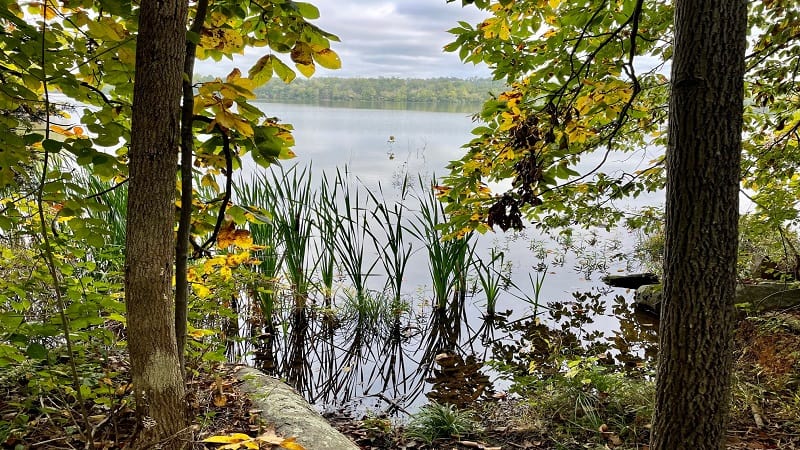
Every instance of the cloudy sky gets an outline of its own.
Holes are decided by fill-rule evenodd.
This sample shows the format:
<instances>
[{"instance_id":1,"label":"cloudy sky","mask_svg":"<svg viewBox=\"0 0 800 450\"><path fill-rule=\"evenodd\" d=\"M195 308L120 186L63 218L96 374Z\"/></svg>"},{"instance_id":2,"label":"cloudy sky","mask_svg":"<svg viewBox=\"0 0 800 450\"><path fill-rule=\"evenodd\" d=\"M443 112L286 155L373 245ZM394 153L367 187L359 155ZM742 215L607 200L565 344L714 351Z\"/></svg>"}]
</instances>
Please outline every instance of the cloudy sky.
<instances>
[{"instance_id":1,"label":"cloudy sky","mask_svg":"<svg viewBox=\"0 0 800 450\"><path fill-rule=\"evenodd\" d=\"M391 77L412 78L489 76L486 67L462 63L456 54L443 52L442 47L454 39L446 30L456 27L459 19L475 24L481 21L483 16L473 6L462 8L460 0L449 4L444 0L306 0L319 8L322 17L312 22L339 37L342 41L331 46L342 58L342 70L330 71L320 68L315 76L364 77ZM206 64L198 65L199 72L225 76L235 64ZM244 73L260 55L248 52L245 56L236 58L235 63Z\"/></svg>"}]
</instances>

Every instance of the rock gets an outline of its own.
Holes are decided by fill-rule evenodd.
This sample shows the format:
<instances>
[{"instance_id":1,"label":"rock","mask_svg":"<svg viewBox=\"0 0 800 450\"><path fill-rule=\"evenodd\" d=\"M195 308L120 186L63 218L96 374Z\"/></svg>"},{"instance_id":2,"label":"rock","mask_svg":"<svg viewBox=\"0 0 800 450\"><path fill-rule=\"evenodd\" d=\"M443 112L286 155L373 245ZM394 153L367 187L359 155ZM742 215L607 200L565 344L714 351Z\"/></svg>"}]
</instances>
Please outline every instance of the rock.
<instances>
[{"instance_id":1,"label":"rock","mask_svg":"<svg viewBox=\"0 0 800 450\"><path fill-rule=\"evenodd\" d=\"M751 312L758 313L788 308L800 305L800 282L761 282L754 284L738 284L736 291L736 298L735 302L738 308ZM639 286L634 296L634 307L641 308L651 311L658 315L662 298L662 284L657 284Z\"/></svg>"},{"instance_id":2,"label":"rock","mask_svg":"<svg viewBox=\"0 0 800 450\"><path fill-rule=\"evenodd\" d=\"M737 293L736 304L741 308L753 312L761 312L779 310L800 305L800 282L789 282L770 281L751 284L746 284L737 286Z\"/></svg>"},{"instance_id":3,"label":"rock","mask_svg":"<svg viewBox=\"0 0 800 450\"><path fill-rule=\"evenodd\" d=\"M261 410L261 416L266 423L275 427L276 434L285 437L295 437L297 442L307 450L359 450L358 446L332 427L301 395L288 385L253 368L240 368L236 374L237 378L242 381L241 389L251 400L255 408Z\"/></svg>"},{"instance_id":4,"label":"rock","mask_svg":"<svg viewBox=\"0 0 800 450\"><path fill-rule=\"evenodd\" d=\"M660 305L663 297L662 286L661 284L647 284L639 287L634 294L634 306L639 309L652 314L658 316L660 312Z\"/></svg>"},{"instance_id":5,"label":"rock","mask_svg":"<svg viewBox=\"0 0 800 450\"><path fill-rule=\"evenodd\" d=\"M608 275L602 278L603 282L611 287L615 287L631 289L637 289L641 286L646 285L650 285L659 283L659 279L657 275L652 273L638 273L640 274L617 275Z\"/></svg>"}]
</instances>

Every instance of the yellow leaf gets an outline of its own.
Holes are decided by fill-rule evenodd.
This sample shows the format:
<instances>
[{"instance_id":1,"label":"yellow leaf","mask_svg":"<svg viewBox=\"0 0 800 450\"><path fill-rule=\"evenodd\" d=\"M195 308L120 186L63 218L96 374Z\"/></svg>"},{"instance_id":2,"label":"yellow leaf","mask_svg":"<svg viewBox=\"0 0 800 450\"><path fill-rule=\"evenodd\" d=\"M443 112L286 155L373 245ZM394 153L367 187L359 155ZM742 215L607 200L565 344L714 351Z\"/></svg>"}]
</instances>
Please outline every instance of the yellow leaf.
<instances>
[{"instance_id":1,"label":"yellow leaf","mask_svg":"<svg viewBox=\"0 0 800 450\"><path fill-rule=\"evenodd\" d=\"M228 17L227 15L217 11L211 13L209 20L209 24L213 27L219 27L223 25L227 22Z\"/></svg>"},{"instance_id":2,"label":"yellow leaf","mask_svg":"<svg viewBox=\"0 0 800 450\"><path fill-rule=\"evenodd\" d=\"M500 23L499 31L499 35L500 39L506 41L510 39L510 30L506 22L504 21Z\"/></svg>"},{"instance_id":3,"label":"yellow leaf","mask_svg":"<svg viewBox=\"0 0 800 450\"><path fill-rule=\"evenodd\" d=\"M278 445L283 448L290 450L305 450L305 447L304 447L296 442L294 437L291 437L286 439Z\"/></svg>"},{"instance_id":4,"label":"yellow leaf","mask_svg":"<svg viewBox=\"0 0 800 450\"><path fill-rule=\"evenodd\" d=\"M235 121L235 116L227 110L220 108L214 119L215 123L227 129L231 129L235 127L234 123ZM210 124L209 128L214 129Z\"/></svg>"},{"instance_id":5,"label":"yellow leaf","mask_svg":"<svg viewBox=\"0 0 800 450\"><path fill-rule=\"evenodd\" d=\"M193 283L192 286L194 292L199 298L204 299L209 297L212 291L203 284L199 283Z\"/></svg>"},{"instance_id":6,"label":"yellow leaf","mask_svg":"<svg viewBox=\"0 0 800 450\"><path fill-rule=\"evenodd\" d=\"M562 0L548 0L548 5L552 8L554 9L558 7L561 1Z\"/></svg>"},{"instance_id":7,"label":"yellow leaf","mask_svg":"<svg viewBox=\"0 0 800 450\"><path fill-rule=\"evenodd\" d=\"M313 59L321 66L328 69L333 69L333 70L341 68L341 61L337 53L332 50L328 48L323 48L314 51L313 55Z\"/></svg>"},{"instance_id":8,"label":"yellow leaf","mask_svg":"<svg viewBox=\"0 0 800 450\"><path fill-rule=\"evenodd\" d=\"M246 137L251 137L255 134L251 124L246 120L238 116L235 116L234 124L234 128Z\"/></svg>"},{"instance_id":9,"label":"yellow leaf","mask_svg":"<svg viewBox=\"0 0 800 450\"><path fill-rule=\"evenodd\" d=\"M250 255L248 251L244 251L227 255L227 259L226 264L229 266L236 266L242 264L246 262L250 259ZM253 246L252 245L252 238L248 238L249 244L245 244L249 247Z\"/></svg>"},{"instance_id":10,"label":"yellow leaf","mask_svg":"<svg viewBox=\"0 0 800 450\"><path fill-rule=\"evenodd\" d=\"M253 439L249 435L241 433L234 433L229 435L219 435L208 437L201 442L216 443L222 443L227 444L238 443Z\"/></svg>"},{"instance_id":11,"label":"yellow leaf","mask_svg":"<svg viewBox=\"0 0 800 450\"><path fill-rule=\"evenodd\" d=\"M207 107L219 103L219 99L212 96L204 95L196 95L194 101L193 113L196 115L200 114Z\"/></svg>"},{"instance_id":12,"label":"yellow leaf","mask_svg":"<svg viewBox=\"0 0 800 450\"><path fill-rule=\"evenodd\" d=\"M118 49L118 56L121 63L132 66L135 64L135 49L128 46L123 46Z\"/></svg>"},{"instance_id":13,"label":"yellow leaf","mask_svg":"<svg viewBox=\"0 0 800 450\"><path fill-rule=\"evenodd\" d=\"M241 73L240 69L236 68L234 68L229 74L226 78L226 82L230 83L234 83L237 79L241 78Z\"/></svg>"},{"instance_id":14,"label":"yellow leaf","mask_svg":"<svg viewBox=\"0 0 800 450\"><path fill-rule=\"evenodd\" d=\"M314 74L315 70L315 66L312 61L312 63L310 64L296 64L296 66L300 72L301 73L308 78L309 78Z\"/></svg>"}]
</instances>

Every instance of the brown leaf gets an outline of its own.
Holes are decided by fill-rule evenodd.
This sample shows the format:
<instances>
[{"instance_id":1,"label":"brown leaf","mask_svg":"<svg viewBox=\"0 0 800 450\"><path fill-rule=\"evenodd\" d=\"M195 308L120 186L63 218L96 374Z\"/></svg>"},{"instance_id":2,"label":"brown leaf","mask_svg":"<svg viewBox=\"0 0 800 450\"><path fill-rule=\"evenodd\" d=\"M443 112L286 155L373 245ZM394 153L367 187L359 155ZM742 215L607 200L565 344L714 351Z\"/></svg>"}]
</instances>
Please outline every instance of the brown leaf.
<instances>
[{"instance_id":1,"label":"brown leaf","mask_svg":"<svg viewBox=\"0 0 800 450\"><path fill-rule=\"evenodd\" d=\"M213 402L215 406L220 407L224 407L227 403L227 398L224 394L220 394L218 393L213 396Z\"/></svg>"}]
</instances>

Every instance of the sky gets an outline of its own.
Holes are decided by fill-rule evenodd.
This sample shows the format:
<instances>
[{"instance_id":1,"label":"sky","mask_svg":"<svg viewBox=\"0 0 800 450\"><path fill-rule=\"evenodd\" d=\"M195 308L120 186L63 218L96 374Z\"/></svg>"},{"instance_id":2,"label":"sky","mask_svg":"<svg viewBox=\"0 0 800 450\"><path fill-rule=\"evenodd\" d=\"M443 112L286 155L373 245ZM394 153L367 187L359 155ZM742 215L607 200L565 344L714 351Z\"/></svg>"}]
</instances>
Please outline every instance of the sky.
<instances>
[{"instance_id":1,"label":"sky","mask_svg":"<svg viewBox=\"0 0 800 450\"><path fill-rule=\"evenodd\" d=\"M444 0L306 0L320 9L320 18L311 22L340 38L342 42L332 42L332 49L339 53L343 68L333 71L319 67L315 76L428 78L441 77L489 77L489 72L486 67L462 63L456 54L443 52L442 47L455 39L447 30L457 26L457 22L461 20L477 25L485 15L472 6L462 8L460 0L449 4ZM262 48L249 51L243 56L237 56L233 63L225 60L218 63L198 62L198 73L224 77L234 67L239 67L244 73L261 56ZM288 55L284 61L289 62Z\"/></svg>"}]
</instances>

